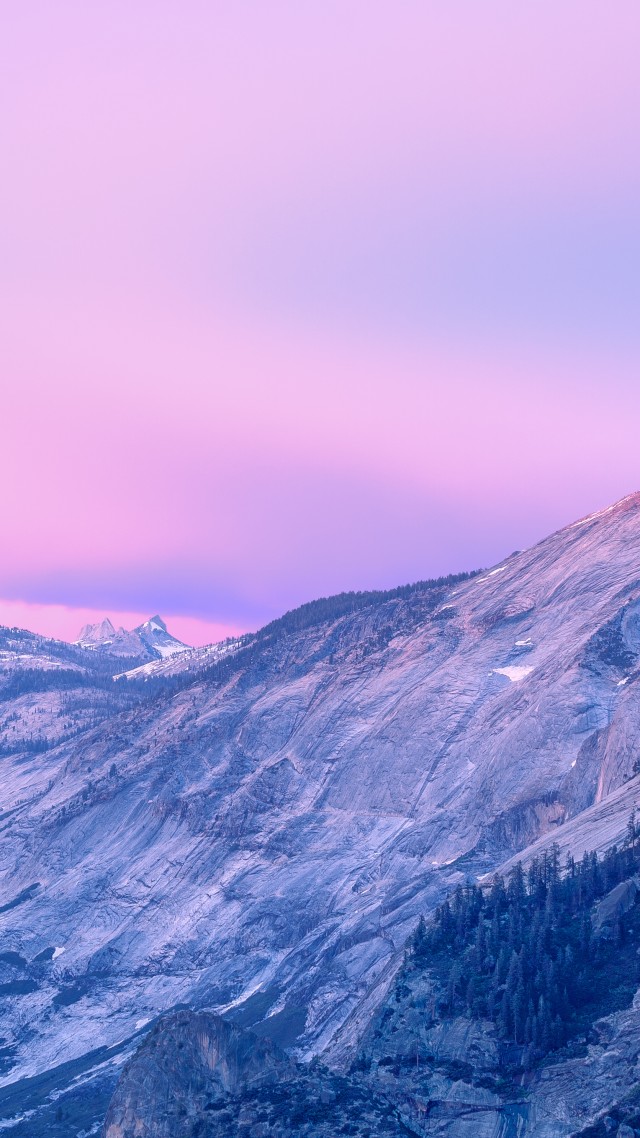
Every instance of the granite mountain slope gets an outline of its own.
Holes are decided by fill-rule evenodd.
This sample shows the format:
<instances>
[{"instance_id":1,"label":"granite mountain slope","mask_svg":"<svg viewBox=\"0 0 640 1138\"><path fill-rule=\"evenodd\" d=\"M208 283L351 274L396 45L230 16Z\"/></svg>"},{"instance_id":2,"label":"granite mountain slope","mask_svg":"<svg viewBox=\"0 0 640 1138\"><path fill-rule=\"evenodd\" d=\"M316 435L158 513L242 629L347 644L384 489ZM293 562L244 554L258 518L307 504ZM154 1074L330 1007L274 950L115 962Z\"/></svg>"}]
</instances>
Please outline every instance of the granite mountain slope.
<instances>
[{"instance_id":1,"label":"granite mountain slope","mask_svg":"<svg viewBox=\"0 0 640 1138\"><path fill-rule=\"evenodd\" d=\"M406 959L365 1033L347 1080L339 1080L316 1062L307 1069L271 1064L263 1073L269 1077L269 1089L250 1085L220 1087L220 1070L226 1070L225 1047L208 1045L207 1016L184 1012L161 1019L121 1075L104 1125L105 1138L126 1138L146 1134L217 1136L238 1130L256 1138L268 1134L307 1134L312 1138L335 1133L384 1134L393 1120L423 1138L467 1138L470 1128L478 1138L567 1138L579 1131L583 1138L632 1138L640 1123L640 968L638 958L640 931L637 827L632 841L629 814L615 843L602 844L611 819L638 796L638 778L611 795L605 822L603 802L560 828L555 841L537 842L506 868L508 889L487 881L483 901L467 879L435 921L419 927L408 942ZM530 1001L527 1022L505 1026L505 993L509 988L519 938L524 966L515 961L524 984L533 983L563 1015L542 1012L542 1021L535 1025L536 1001ZM214 1017L216 1039L221 1033L258 1063L265 1044ZM604 850L598 868L593 853L580 858L588 825ZM560 848L575 857L564 872ZM339 1118L331 1104L341 1102Z\"/></svg>"},{"instance_id":2,"label":"granite mountain slope","mask_svg":"<svg viewBox=\"0 0 640 1138\"><path fill-rule=\"evenodd\" d=\"M401 960L404 941L422 911L428 911L464 874L489 872L516 852L618 791L634 773L640 704L636 679L640 647L640 495L634 495L468 581L382 601L296 630L252 638L201 671L180 670L166 690L36 757L23 754L4 759L3 811L2 951L19 955L25 966L11 977L31 980L34 988L8 997L4 1033L9 1054L6 1084L132 1037L155 1015L181 1001L221 1011L292 1049L301 1060L319 1054L335 1065L346 1065Z\"/></svg>"}]
</instances>

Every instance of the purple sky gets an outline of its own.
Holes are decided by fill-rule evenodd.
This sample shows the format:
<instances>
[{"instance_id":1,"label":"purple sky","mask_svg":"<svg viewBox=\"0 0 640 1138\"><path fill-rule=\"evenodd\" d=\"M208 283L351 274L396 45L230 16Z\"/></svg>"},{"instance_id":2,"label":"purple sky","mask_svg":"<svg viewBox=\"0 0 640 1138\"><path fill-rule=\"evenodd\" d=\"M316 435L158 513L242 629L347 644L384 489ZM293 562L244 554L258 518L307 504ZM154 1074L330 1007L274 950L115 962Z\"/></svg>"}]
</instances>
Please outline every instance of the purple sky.
<instances>
[{"instance_id":1,"label":"purple sky","mask_svg":"<svg viewBox=\"0 0 640 1138\"><path fill-rule=\"evenodd\" d=\"M0 620L71 638L93 613L130 623L159 610L177 632L196 643L257 625L306 599L344 589L379 587L486 564L639 487L637 434L640 421L640 69L638 0L447 3L428 0L287 2L8 0L0 43L0 370L2 394Z\"/></svg>"}]
</instances>

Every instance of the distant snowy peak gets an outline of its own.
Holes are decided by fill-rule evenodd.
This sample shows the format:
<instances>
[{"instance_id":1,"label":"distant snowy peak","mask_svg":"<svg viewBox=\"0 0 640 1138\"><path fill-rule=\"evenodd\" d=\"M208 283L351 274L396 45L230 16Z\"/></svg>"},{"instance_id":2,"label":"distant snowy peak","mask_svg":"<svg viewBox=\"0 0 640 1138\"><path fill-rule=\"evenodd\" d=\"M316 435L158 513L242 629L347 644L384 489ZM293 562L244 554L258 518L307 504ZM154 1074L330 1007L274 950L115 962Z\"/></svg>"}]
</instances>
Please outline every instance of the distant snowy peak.
<instances>
[{"instance_id":1,"label":"distant snowy peak","mask_svg":"<svg viewBox=\"0 0 640 1138\"><path fill-rule=\"evenodd\" d=\"M109 617L95 624L87 624L82 628L79 638L74 643L80 647L94 651L107 652L112 655L126 657L138 657L147 653L140 639L135 632L130 632L121 627L116 630Z\"/></svg>"},{"instance_id":2,"label":"distant snowy peak","mask_svg":"<svg viewBox=\"0 0 640 1138\"><path fill-rule=\"evenodd\" d=\"M148 631L161 631L167 634L167 626L163 619L157 614L150 618L138 627L137 631L142 632L143 630Z\"/></svg>"},{"instance_id":3,"label":"distant snowy peak","mask_svg":"<svg viewBox=\"0 0 640 1138\"><path fill-rule=\"evenodd\" d=\"M146 647L156 655L163 659L172 655L189 650L189 646L178 640L168 632L166 624L160 616L156 615L137 627L134 631Z\"/></svg>"},{"instance_id":4,"label":"distant snowy peak","mask_svg":"<svg viewBox=\"0 0 640 1138\"><path fill-rule=\"evenodd\" d=\"M86 624L81 630L77 643L82 645L101 644L111 641L116 635L116 631L112 623L109 618L104 618L101 622L94 624Z\"/></svg>"},{"instance_id":5,"label":"distant snowy peak","mask_svg":"<svg viewBox=\"0 0 640 1138\"><path fill-rule=\"evenodd\" d=\"M112 655L135 658L144 657L156 659L163 659L176 653L188 651L190 647L169 634L164 620L158 614L129 632L122 627L116 630L110 619L106 618L95 624L84 625L76 644L87 649L107 652Z\"/></svg>"}]
</instances>

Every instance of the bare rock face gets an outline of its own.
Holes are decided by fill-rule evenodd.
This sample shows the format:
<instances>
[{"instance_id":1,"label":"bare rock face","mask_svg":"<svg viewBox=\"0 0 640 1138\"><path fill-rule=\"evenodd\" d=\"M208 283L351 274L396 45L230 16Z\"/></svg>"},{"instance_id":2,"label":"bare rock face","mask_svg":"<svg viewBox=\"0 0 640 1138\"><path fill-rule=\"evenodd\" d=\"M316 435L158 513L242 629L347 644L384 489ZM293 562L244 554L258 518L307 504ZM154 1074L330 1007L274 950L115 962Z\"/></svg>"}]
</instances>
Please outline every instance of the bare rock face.
<instances>
[{"instance_id":1,"label":"bare rock face","mask_svg":"<svg viewBox=\"0 0 640 1138\"><path fill-rule=\"evenodd\" d=\"M531 1088L529 1132L539 1138L565 1138L593 1125L621 1100L637 1089L640 1078L640 993L636 993L632 1007L606 1017L594 1024L594 1041L588 1047L586 1056L544 1068Z\"/></svg>"},{"instance_id":2,"label":"bare rock face","mask_svg":"<svg viewBox=\"0 0 640 1138\"><path fill-rule=\"evenodd\" d=\"M104 1128L104 1138L191 1138L194 1121L220 1105L224 1100L249 1094L260 1086L293 1076L293 1066L274 1045L234 1026L213 1014L182 1011L160 1019L139 1050L126 1066L109 1109Z\"/></svg>"},{"instance_id":3,"label":"bare rock face","mask_svg":"<svg viewBox=\"0 0 640 1138\"><path fill-rule=\"evenodd\" d=\"M235 1132L251 1138L332 1138L336 1134L443 1138L508 1138L566 1138L599 1125L612 1111L618 1120L625 1110L637 1113L637 1088L640 1081L640 997L636 997L631 1007L596 1021L584 1053L544 1066L531 1074L524 1085L505 1079L505 1044L496 1037L494 1024L460 1016L436 1021L431 1014L433 987L426 972L392 994L378 1010L364 1038L351 1077L339 1076L316 1064L306 1068L288 1059L278 1048L212 1014L184 1011L161 1018L123 1070L104 1123L103 1138L223 1138Z\"/></svg>"},{"instance_id":4,"label":"bare rock face","mask_svg":"<svg viewBox=\"0 0 640 1138\"><path fill-rule=\"evenodd\" d=\"M362 1138L373 1133L383 1138L405 1138L406 1130L393 1106L353 1081L316 1066L306 1069L288 1059L274 1045L211 1014L183 1011L160 1019L123 1071L106 1117L102 1138L226 1138L231 1134L242 1134L249 1138L304 1138L331 1138L339 1132Z\"/></svg>"},{"instance_id":5,"label":"bare rock face","mask_svg":"<svg viewBox=\"0 0 640 1138\"><path fill-rule=\"evenodd\" d=\"M636 901L640 888L639 880L635 877L629 880L621 882L608 893L597 906L593 922L594 930L602 935L609 933L613 930L618 919L632 908Z\"/></svg>"}]
</instances>

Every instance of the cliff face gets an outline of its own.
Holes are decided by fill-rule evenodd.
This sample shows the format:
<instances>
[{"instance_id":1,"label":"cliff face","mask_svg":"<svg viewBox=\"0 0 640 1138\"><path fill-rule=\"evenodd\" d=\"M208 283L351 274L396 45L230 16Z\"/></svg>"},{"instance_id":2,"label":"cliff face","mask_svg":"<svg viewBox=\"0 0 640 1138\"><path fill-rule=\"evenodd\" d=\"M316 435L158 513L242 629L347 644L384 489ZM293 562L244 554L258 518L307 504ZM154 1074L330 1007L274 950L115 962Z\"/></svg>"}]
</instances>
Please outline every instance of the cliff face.
<instances>
[{"instance_id":1,"label":"cliff face","mask_svg":"<svg viewBox=\"0 0 640 1138\"><path fill-rule=\"evenodd\" d=\"M339 1132L361 1138L372 1132L384 1138L399 1138L407 1133L394 1108L370 1090L318 1066L308 1070L290 1061L272 1044L209 1013L180 1012L160 1020L123 1071L104 1123L103 1138L223 1138L236 1132L250 1138L309 1136L332 1136Z\"/></svg>"},{"instance_id":2,"label":"cliff face","mask_svg":"<svg viewBox=\"0 0 640 1138\"><path fill-rule=\"evenodd\" d=\"M634 769L640 709L637 663L640 652L640 497L633 496L600 515L573 525L482 575L435 595L395 600L237 650L231 668L204 676L185 673L173 693L120 714L41 754L5 758L1 792L2 820L1 952L10 954L6 983L22 982L5 1000L6 1084L132 1038L155 1016L181 1002L213 1008L290 1048L303 1060L318 1054L344 1070L398 966L406 937L421 912L429 912L450 886L468 874L488 873L518 850L622 793Z\"/></svg>"},{"instance_id":3,"label":"cliff face","mask_svg":"<svg viewBox=\"0 0 640 1138\"><path fill-rule=\"evenodd\" d=\"M594 1025L588 1046L576 1048L579 1053L531 1072L526 1080L512 1083L505 1076L505 1050L491 1023L458 1017L433 1021L434 984L431 976L403 976L402 986L375 1012L350 1076L339 1076L316 1063L306 1068L287 1059L276 1047L208 1013L183 1012L162 1018L124 1069L110 1105L102 1133L104 1138L220 1138L235 1132L256 1138L273 1134L283 1138L328 1138L338 1133L377 1136L414 1135L418 1138L474 1138L567 1138L591 1127L594 1134L614 1133L622 1119L639 1120L637 1092L640 1081L640 995L629 1008L601 1019Z\"/></svg>"},{"instance_id":4,"label":"cliff face","mask_svg":"<svg viewBox=\"0 0 640 1138\"><path fill-rule=\"evenodd\" d=\"M268 1041L261 1040L212 1014L183 1011L163 1019L153 1028L136 1054L125 1067L109 1109L104 1129L105 1138L124 1138L134 1134L139 1138L185 1138L193 1134L193 1123L208 1111L219 1110L227 1100L240 1099L277 1080L285 1081L294 1075L293 1065Z\"/></svg>"}]
</instances>

